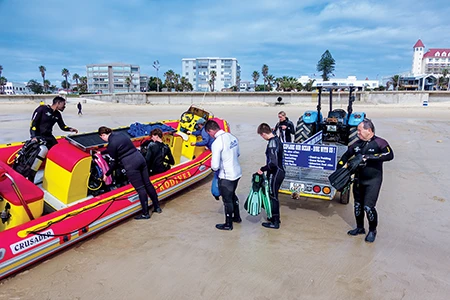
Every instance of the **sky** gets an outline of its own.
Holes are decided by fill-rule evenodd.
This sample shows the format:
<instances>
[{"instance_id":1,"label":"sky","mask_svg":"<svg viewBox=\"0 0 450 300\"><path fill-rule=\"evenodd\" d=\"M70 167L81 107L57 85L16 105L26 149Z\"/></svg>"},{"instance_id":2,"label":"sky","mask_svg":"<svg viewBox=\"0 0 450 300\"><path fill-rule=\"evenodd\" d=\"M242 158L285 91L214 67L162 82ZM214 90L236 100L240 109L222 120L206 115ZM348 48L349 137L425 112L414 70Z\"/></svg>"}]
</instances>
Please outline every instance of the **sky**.
<instances>
[{"instance_id":1,"label":"sky","mask_svg":"<svg viewBox=\"0 0 450 300\"><path fill-rule=\"evenodd\" d=\"M38 68L41 64L46 67L46 78L59 87L63 78L60 71L66 67L71 73L86 76L86 64L121 62L140 65L142 74L156 77L156 71L152 66L155 59L160 62L159 78L170 68L180 75L182 58L211 57L232 57L237 59L241 67L241 81L251 81L253 71L260 71L265 63L269 68L269 73L276 77L287 76L299 77L303 75L318 78L317 63L324 52L328 49L335 60L335 79L355 75L359 79L379 79L397 74L407 73L411 70L413 47L419 38L427 48L450 48L450 6L448 0L418 1L395 0L391 1L380 0L376 1L268 0L226 0L222 1L190 0L85 0L69 1L47 0L0 0L0 64L3 68L2 75L10 81L26 82L32 79L43 81Z\"/></svg>"}]
</instances>

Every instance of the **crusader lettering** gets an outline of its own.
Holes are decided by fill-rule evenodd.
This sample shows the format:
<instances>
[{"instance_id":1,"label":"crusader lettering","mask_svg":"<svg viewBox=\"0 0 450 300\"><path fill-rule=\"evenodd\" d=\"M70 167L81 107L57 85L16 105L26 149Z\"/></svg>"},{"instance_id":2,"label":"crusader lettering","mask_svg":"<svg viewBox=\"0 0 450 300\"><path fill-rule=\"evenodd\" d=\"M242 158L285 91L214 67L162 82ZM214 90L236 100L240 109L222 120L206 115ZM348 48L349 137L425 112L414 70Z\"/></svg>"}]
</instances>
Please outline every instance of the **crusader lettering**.
<instances>
[{"instance_id":1,"label":"crusader lettering","mask_svg":"<svg viewBox=\"0 0 450 300\"><path fill-rule=\"evenodd\" d=\"M29 238L23 240L14 244L11 244L10 247L13 254L16 254L26 250L29 248L34 246L40 244L46 240L50 239L53 235L53 230L50 229L41 233L40 235L35 235Z\"/></svg>"}]
</instances>

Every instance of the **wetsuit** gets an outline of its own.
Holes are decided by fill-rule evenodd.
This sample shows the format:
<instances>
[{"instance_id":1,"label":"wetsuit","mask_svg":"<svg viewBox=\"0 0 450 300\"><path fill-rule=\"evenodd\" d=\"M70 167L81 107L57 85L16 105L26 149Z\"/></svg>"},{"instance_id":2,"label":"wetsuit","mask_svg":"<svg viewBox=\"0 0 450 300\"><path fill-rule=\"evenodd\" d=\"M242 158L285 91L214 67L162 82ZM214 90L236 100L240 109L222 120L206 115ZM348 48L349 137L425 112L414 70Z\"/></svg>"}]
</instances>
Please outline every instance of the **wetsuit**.
<instances>
[{"instance_id":1,"label":"wetsuit","mask_svg":"<svg viewBox=\"0 0 450 300\"><path fill-rule=\"evenodd\" d=\"M202 141L197 142L195 145L196 146L205 146L209 149L211 149L211 146L215 139L210 136L205 130L203 127L202 129L192 132L192 135L196 136L200 136L202 137Z\"/></svg>"},{"instance_id":2,"label":"wetsuit","mask_svg":"<svg viewBox=\"0 0 450 300\"><path fill-rule=\"evenodd\" d=\"M369 231L375 231L378 223L378 219L377 212L375 208L382 183L383 177L383 162L392 160L394 157L393 151L387 141L374 135L369 141L359 140L349 147L342 157L338 164L338 168L344 166L347 161L354 155L361 155L367 160L360 165L355 174L355 180L353 186L353 191L355 203L355 217L358 228L364 228L364 214L362 210L365 209L369 223Z\"/></svg>"},{"instance_id":3,"label":"wetsuit","mask_svg":"<svg viewBox=\"0 0 450 300\"><path fill-rule=\"evenodd\" d=\"M267 172L267 176L269 181L269 195L271 200L272 208L273 222L279 223L280 219L280 213L278 196L278 192L283 181L285 177L285 171L283 163L284 152L283 148L283 144L278 136L275 136L269 139L265 154L266 154L266 165L261 168L261 171Z\"/></svg>"},{"instance_id":4,"label":"wetsuit","mask_svg":"<svg viewBox=\"0 0 450 300\"><path fill-rule=\"evenodd\" d=\"M292 140L291 135L295 134L295 128L293 123L286 117L287 118L283 121L276 124L274 130L274 134L279 136L279 137L283 143L286 142L291 142ZM284 131L282 128L283 125L287 127Z\"/></svg>"},{"instance_id":5,"label":"wetsuit","mask_svg":"<svg viewBox=\"0 0 450 300\"><path fill-rule=\"evenodd\" d=\"M82 115L82 104L79 102L77 105L78 111L78 115Z\"/></svg>"},{"instance_id":6,"label":"wetsuit","mask_svg":"<svg viewBox=\"0 0 450 300\"><path fill-rule=\"evenodd\" d=\"M128 179L137 192L139 197L142 208L142 215L149 215L148 202L147 194L151 198L154 210L159 207L159 203L156 191L149 179L149 174L146 162L143 156L138 151L134 145L128 137L120 133L116 133L112 132L108 139L107 153L114 159L114 163L106 173L107 176L111 175L114 169L117 168L117 162L120 161L125 169Z\"/></svg>"},{"instance_id":7,"label":"wetsuit","mask_svg":"<svg viewBox=\"0 0 450 300\"><path fill-rule=\"evenodd\" d=\"M232 226L231 222L233 217L236 220L240 219L239 204L239 200L236 194L237 185L242 173L238 158L240 154L239 146L237 138L231 134L220 129L215 135L215 140L211 147L212 154L211 167L213 171L218 171L219 183L219 190L223 200L226 219L226 223Z\"/></svg>"},{"instance_id":8,"label":"wetsuit","mask_svg":"<svg viewBox=\"0 0 450 300\"><path fill-rule=\"evenodd\" d=\"M158 142L149 142L148 149L146 155L146 160L149 171L151 175L162 173L170 169L171 165L174 165L175 163L173 156L169 147L165 144L157 141Z\"/></svg>"},{"instance_id":9,"label":"wetsuit","mask_svg":"<svg viewBox=\"0 0 450 300\"><path fill-rule=\"evenodd\" d=\"M49 150L52 147L58 143L55 138L52 134L52 130L55 123L57 123L61 130L65 131L69 131L73 128L67 126L64 122L61 114L59 110L53 110L50 105L40 105L34 112L32 116L31 124L30 129L30 134L31 138L37 137L41 137L46 141L46 145Z\"/></svg>"}]
</instances>

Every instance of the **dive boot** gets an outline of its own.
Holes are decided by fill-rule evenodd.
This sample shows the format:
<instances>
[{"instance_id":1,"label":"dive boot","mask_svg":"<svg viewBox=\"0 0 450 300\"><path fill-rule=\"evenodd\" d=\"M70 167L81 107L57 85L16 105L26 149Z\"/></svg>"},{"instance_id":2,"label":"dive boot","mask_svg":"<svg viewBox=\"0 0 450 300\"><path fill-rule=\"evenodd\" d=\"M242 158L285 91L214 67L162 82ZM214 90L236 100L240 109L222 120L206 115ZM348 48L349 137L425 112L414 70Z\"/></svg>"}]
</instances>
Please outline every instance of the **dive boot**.
<instances>
[{"instance_id":1,"label":"dive boot","mask_svg":"<svg viewBox=\"0 0 450 300\"><path fill-rule=\"evenodd\" d=\"M263 227L268 228L275 229L279 229L280 227L280 221L279 216L274 215L271 219L271 221L267 222L263 222L262 225Z\"/></svg>"},{"instance_id":2,"label":"dive boot","mask_svg":"<svg viewBox=\"0 0 450 300\"><path fill-rule=\"evenodd\" d=\"M155 207L157 208L153 209L153 212L161 214L159 213L162 213L162 209L159 207Z\"/></svg>"},{"instance_id":3,"label":"dive boot","mask_svg":"<svg viewBox=\"0 0 450 300\"><path fill-rule=\"evenodd\" d=\"M232 218L232 222L237 223L241 223L242 222L242 218L241 220L240 216L236 216Z\"/></svg>"},{"instance_id":4,"label":"dive boot","mask_svg":"<svg viewBox=\"0 0 450 300\"><path fill-rule=\"evenodd\" d=\"M375 240L377 232L376 230L372 231L369 231L365 238L365 241L369 243L373 243Z\"/></svg>"},{"instance_id":5,"label":"dive boot","mask_svg":"<svg viewBox=\"0 0 450 300\"><path fill-rule=\"evenodd\" d=\"M360 228L358 227L354 229L348 231L347 234L350 235L355 236L361 234L365 234L365 230L364 228Z\"/></svg>"},{"instance_id":6,"label":"dive boot","mask_svg":"<svg viewBox=\"0 0 450 300\"><path fill-rule=\"evenodd\" d=\"M148 214L141 214L135 217L134 218L135 220L150 219L150 215Z\"/></svg>"},{"instance_id":7,"label":"dive boot","mask_svg":"<svg viewBox=\"0 0 450 300\"><path fill-rule=\"evenodd\" d=\"M216 224L216 228L220 230L231 230L233 229L232 218L231 216L226 216L226 220L224 224Z\"/></svg>"}]
</instances>

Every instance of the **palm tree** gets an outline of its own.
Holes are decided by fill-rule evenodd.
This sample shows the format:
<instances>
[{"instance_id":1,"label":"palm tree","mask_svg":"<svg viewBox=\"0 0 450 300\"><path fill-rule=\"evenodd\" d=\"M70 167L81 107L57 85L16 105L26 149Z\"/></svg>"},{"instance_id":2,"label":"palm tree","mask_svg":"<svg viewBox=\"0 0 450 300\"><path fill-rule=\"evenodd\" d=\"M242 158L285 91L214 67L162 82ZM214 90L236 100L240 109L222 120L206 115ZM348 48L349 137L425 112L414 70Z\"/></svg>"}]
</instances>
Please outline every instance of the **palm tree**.
<instances>
[{"instance_id":1,"label":"palm tree","mask_svg":"<svg viewBox=\"0 0 450 300\"><path fill-rule=\"evenodd\" d=\"M79 92L81 93L85 93L88 89L87 82L87 78L86 76L82 76L81 78L80 76L80 83Z\"/></svg>"},{"instance_id":2,"label":"palm tree","mask_svg":"<svg viewBox=\"0 0 450 300\"><path fill-rule=\"evenodd\" d=\"M240 87L241 79L239 75L236 77L236 90L239 91L240 91Z\"/></svg>"},{"instance_id":3,"label":"palm tree","mask_svg":"<svg viewBox=\"0 0 450 300\"><path fill-rule=\"evenodd\" d=\"M272 89L272 83L275 82L275 77L272 75L267 75L266 78L267 84L269 87L269 91L273 90Z\"/></svg>"},{"instance_id":4,"label":"palm tree","mask_svg":"<svg viewBox=\"0 0 450 300\"><path fill-rule=\"evenodd\" d=\"M42 66L42 65L38 67L39 70L41 74L43 81L44 91L46 91L45 86L45 74L46 70L45 66Z\"/></svg>"},{"instance_id":5,"label":"palm tree","mask_svg":"<svg viewBox=\"0 0 450 300\"><path fill-rule=\"evenodd\" d=\"M317 65L317 70L318 72L322 72L322 77L323 81L327 81L329 80L329 76L334 72L335 68L335 61L332 56L328 49L322 55Z\"/></svg>"},{"instance_id":6,"label":"palm tree","mask_svg":"<svg viewBox=\"0 0 450 300\"><path fill-rule=\"evenodd\" d=\"M130 88L132 81L130 76L127 76L125 79L125 84L126 84L128 88L128 93L130 90Z\"/></svg>"},{"instance_id":7,"label":"palm tree","mask_svg":"<svg viewBox=\"0 0 450 300\"><path fill-rule=\"evenodd\" d=\"M214 92L215 82L217 74L214 70L210 72L210 82L209 80L210 88L211 92Z\"/></svg>"},{"instance_id":8,"label":"palm tree","mask_svg":"<svg viewBox=\"0 0 450 300\"><path fill-rule=\"evenodd\" d=\"M443 69L442 72L442 77L444 80L443 79L443 84L447 86L447 90L449 90L449 82L450 80L446 78L448 76L449 72L449 70L447 69Z\"/></svg>"},{"instance_id":9,"label":"palm tree","mask_svg":"<svg viewBox=\"0 0 450 300\"><path fill-rule=\"evenodd\" d=\"M79 90L78 86L80 77L76 72L72 77L72 79L76 81L76 83L78 90Z\"/></svg>"},{"instance_id":10,"label":"palm tree","mask_svg":"<svg viewBox=\"0 0 450 300\"><path fill-rule=\"evenodd\" d=\"M3 67L4 66L0 65L0 78L2 75Z\"/></svg>"},{"instance_id":11,"label":"palm tree","mask_svg":"<svg viewBox=\"0 0 450 300\"><path fill-rule=\"evenodd\" d=\"M66 86L66 87L70 86L68 84L68 77L70 74L69 70L65 68L63 68L61 73L64 78L65 76ZM68 91L67 88L66 91Z\"/></svg>"},{"instance_id":12,"label":"palm tree","mask_svg":"<svg viewBox=\"0 0 450 300\"><path fill-rule=\"evenodd\" d=\"M400 75L395 75L390 78L389 83L393 85L393 89L396 90L398 90L398 88L400 85Z\"/></svg>"},{"instance_id":13,"label":"palm tree","mask_svg":"<svg viewBox=\"0 0 450 300\"><path fill-rule=\"evenodd\" d=\"M4 86L6 85L7 81L7 79L5 77L1 76L0 79L0 94L3 94L4 92Z\"/></svg>"},{"instance_id":14,"label":"palm tree","mask_svg":"<svg viewBox=\"0 0 450 300\"><path fill-rule=\"evenodd\" d=\"M258 81L260 77L260 76L259 72L255 71L252 74L252 78L255 84L254 90L256 91L257 80Z\"/></svg>"},{"instance_id":15,"label":"palm tree","mask_svg":"<svg viewBox=\"0 0 450 300\"><path fill-rule=\"evenodd\" d=\"M164 77L166 77L165 82L165 84L168 90L171 91L173 86L173 80L175 76L175 72L172 70L168 70L168 71L164 73Z\"/></svg>"},{"instance_id":16,"label":"palm tree","mask_svg":"<svg viewBox=\"0 0 450 300\"><path fill-rule=\"evenodd\" d=\"M269 69L269 67L268 66L264 64L262 67L262 73L264 80L264 91L266 91L266 87L267 77Z\"/></svg>"},{"instance_id":17,"label":"palm tree","mask_svg":"<svg viewBox=\"0 0 450 300\"><path fill-rule=\"evenodd\" d=\"M48 91L49 87L51 86L51 82L48 80L44 80L43 84L44 90L44 91Z\"/></svg>"}]
</instances>

